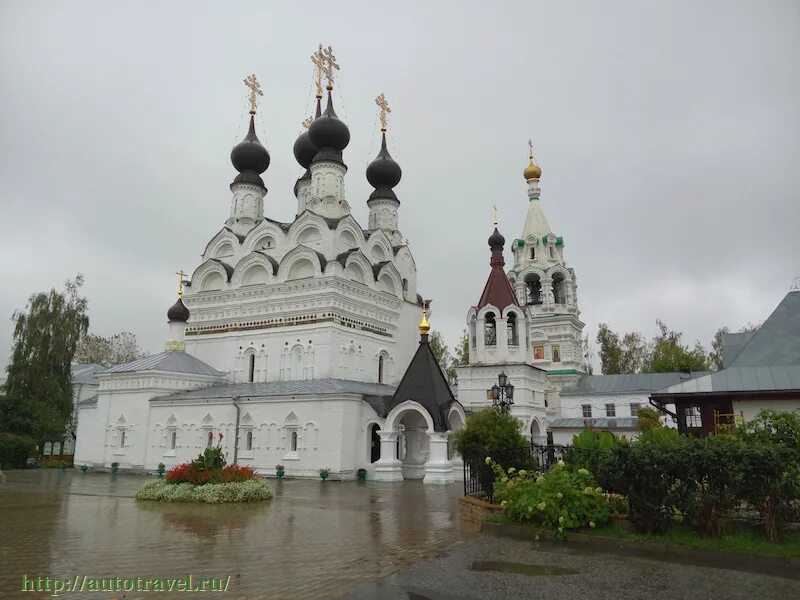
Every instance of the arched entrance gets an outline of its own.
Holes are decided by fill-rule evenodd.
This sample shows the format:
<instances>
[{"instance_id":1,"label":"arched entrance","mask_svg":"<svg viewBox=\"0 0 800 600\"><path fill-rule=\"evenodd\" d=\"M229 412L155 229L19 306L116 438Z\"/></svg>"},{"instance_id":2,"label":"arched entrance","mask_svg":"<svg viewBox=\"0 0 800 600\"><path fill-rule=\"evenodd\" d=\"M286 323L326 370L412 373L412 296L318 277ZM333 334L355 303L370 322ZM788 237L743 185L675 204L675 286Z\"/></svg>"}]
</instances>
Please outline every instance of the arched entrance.
<instances>
[{"instance_id":1,"label":"arched entrance","mask_svg":"<svg viewBox=\"0 0 800 600\"><path fill-rule=\"evenodd\" d=\"M532 442L538 444L542 444L546 442L545 434L542 430L539 422L536 418L532 418L530 425L530 434Z\"/></svg>"},{"instance_id":2,"label":"arched entrance","mask_svg":"<svg viewBox=\"0 0 800 600\"><path fill-rule=\"evenodd\" d=\"M375 423L369 426L370 436L370 463L375 463L380 459L381 447L380 438L378 434L380 429L379 424Z\"/></svg>"},{"instance_id":3,"label":"arched entrance","mask_svg":"<svg viewBox=\"0 0 800 600\"><path fill-rule=\"evenodd\" d=\"M404 479L423 479L425 474L425 465L429 457L428 425L423 415L412 409L404 412L399 418L396 424L399 433L397 441L396 458L402 462L402 474Z\"/></svg>"}]
</instances>

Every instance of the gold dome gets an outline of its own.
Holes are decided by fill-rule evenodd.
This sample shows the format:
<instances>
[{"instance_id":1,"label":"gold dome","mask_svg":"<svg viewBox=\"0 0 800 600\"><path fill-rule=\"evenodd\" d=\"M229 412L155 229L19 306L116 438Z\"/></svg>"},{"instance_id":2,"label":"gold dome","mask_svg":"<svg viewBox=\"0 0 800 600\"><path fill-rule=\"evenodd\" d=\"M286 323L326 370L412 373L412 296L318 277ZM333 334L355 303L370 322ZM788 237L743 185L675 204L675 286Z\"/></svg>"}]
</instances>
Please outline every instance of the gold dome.
<instances>
[{"instance_id":1,"label":"gold dome","mask_svg":"<svg viewBox=\"0 0 800 600\"><path fill-rule=\"evenodd\" d=\"M425 335L429 334L430 326L427 320L427 310L423 308L423 313L421 323L420 321L419 328L420 334Z\"/></svg>"},{"instance_id":2,"label":"gold dome","mask_svg":"<svg viewBox=\"0 0 800 600\"><path fill-rule=\"evenodd\" d=\"M532 156L530 156L528 166L524 170L524 176L526 181L532 179L540 179L542 171L540 167L536 164Z\"/></svg>"}]
</instances>

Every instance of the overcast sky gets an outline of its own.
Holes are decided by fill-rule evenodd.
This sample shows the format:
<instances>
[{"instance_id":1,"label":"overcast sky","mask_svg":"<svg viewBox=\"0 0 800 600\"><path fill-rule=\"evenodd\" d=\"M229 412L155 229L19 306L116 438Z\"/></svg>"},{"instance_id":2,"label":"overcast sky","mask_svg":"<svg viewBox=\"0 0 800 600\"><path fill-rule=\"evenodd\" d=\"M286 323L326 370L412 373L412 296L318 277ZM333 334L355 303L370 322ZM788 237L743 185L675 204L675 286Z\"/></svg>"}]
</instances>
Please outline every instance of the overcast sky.
<instances>
[{"instance_id":1,"label":"overcast sky","mask_svg":"<svg viewBox=\"0 0 800 600\"><path fill-rule=\"evenodd\" d=\"M337 111L350 127L352 140L345 152L347 197L357 221L367 224L369 187L363 170L379 149L374 97L383 91L391 104L390 151L402 167L400 226L416 258L421 294L434 299L432 325L455 345L470 305L477 303L488 273L491 203L499 208L500 228L509 241L520 234L528 203L523 176L529 137L543 171L541 201L555 233L565 238L565 257L578 276L580 315L593 339L599 322L652 335L657 317L706 346L718 326L738 327L765 319L800 273L800 10L798 1L522 2L43 2L3 0L0 13L0 365L10 355L13 310L24 307L31 292L58 286L78 272L85 274L92 330L104 336L129 329L148 352L161 351L166 335L165 311L174 301L177 269L193 271L208 240L220 229L229 212L230 148L245 134L245 75L256 72L265 90L257 130L273 159L267 174L266 216L289 222L296 212L293 184L301 172L291 148L312 102L310 55L320 42L333 45L341 67L337 88Z\"/></svg>"}]
</instances>

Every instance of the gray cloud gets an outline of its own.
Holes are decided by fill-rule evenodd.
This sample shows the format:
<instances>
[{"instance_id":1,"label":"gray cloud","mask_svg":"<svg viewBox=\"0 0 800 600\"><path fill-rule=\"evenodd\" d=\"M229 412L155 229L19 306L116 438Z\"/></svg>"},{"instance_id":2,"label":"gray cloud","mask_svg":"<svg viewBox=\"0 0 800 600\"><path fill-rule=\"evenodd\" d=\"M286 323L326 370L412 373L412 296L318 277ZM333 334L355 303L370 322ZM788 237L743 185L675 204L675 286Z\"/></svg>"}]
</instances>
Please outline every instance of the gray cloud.
<instances>
[{"instance_id":1,"label":"gray cloud","mask_svg":"<svg viewBox=\"0 0 800 600\"><path fill-rule=\"evenodd\" d=\"M519 235L527 207L523 169L531 136L542 168L542 204L556 233L565 237L567 259L578 275L581 314L592 337L598 321L651 334L657 317L706 344L718 326L764 320L799 273L800 108L800 10L795 2L560 3L408 2L389 7L374 3L181 3L25 2L18 0L0 4L0 282L0 318L23 306L31 292L57 285L79 271L86 274L93 329L103 334L132 330L146 349L156 352L163 345L165 310L173 302L176 269L193 270L204 247L227 216L232 169L227 154L245 131L245 74L257 72L265 91L258 132L272 153L266 208L269 217L290 221L296 208L292 188L300 172L290 152L301 121L312 109L310 55L319 42L332 43L342 66L336 109L351 127L347 192L355 217L365 224L369 190L363 169L379 150L374 98L382 90L393 105L389 148L402 167L400 228L412 243L424 295L436 299L432 324L454 345L488 274L489 205L496 202L506 239ZM8 358L12 323L0 324L0 364Z\"/></svg>"}]
</instances>

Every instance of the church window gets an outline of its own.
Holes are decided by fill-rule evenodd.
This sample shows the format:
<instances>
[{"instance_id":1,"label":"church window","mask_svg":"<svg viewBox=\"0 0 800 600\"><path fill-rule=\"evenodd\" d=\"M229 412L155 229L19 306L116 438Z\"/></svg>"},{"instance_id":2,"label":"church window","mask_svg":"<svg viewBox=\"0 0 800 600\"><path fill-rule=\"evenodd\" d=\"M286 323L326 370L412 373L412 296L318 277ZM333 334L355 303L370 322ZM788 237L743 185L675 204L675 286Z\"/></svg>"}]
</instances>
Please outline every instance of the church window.
<instances>
[{"instance_id":1,"label":"church window","mask_svg":"<svg viewBox=\"0 0 800 600\"><path fill-rule=\"evenodd\" d=\"M44 446L43 447L43 455L48 456L52 454L52 443L50 442L45 442Z\"/></svg>"},{"instance_id":2,"label":"church window","mask_svg":"<svg viewBox=\"0 0 800 600\"><path fill-rule=\"evenodd\" d=\"M535 252L535 247L531 247L530 250L530 258L531 260L535 260L536 257Z\"/></svg>"},{"instance_id":3,"label":"church window","mask_svg":"<svg viewBox=\"0 0 800 600\"><path fill-rule=\"evenodd\" d=\"M555 259L556 257L556 251L554 246L550 246L549 249L550 253L550 257L551 259Z\"/></svg>"},{"instance_id":4,"label":"church window","mask_svg":"<svg viewBox=\"0 0 800 600\"><path fill-rule=\"evenodd\" d=\"M507 330L508 344L511 346L518 346L517 321L517 315L513 312L508 315L507 322Z\"/></svg>"},{"instance_id":5,"label":"church window","mask_svg":"<svg viewBox=\"0 0 800 600\"><path fill-rule=\"evenodd\" d=\"M293 348L290 358L290 380L300 380L304 379L303 366L303 347L298 345Z\"/></svg>"},{"instance_id":6,"label":"church window","mask_svg":"<svg viewBox=\"0 0 800 600\"><path fill-rule=\"evenodd\" d=\"M380 449L381 451L380 437L378 434L379 428L378 424L372 424L369 429L370 433L369 439L370 443L370 463L376 463L380 458Z\"/></svg>"},{"instance_id":7,"label":"church window","mask_svg":"<svg viewBox=\"0 0 800 600\"><path fill-rule=\"evenodd\" d=\"M248 358L248 382L254 382L255 368L255 354L251 353Z\"/></svg>"},{"instance_id":8,"label":"church window","mask_svg":"<svg viewBox=\"0 0 800 600\"><path fill-rule=\"evenodd\" d=\"M378 364L378 383L383 383L384 381L384 356L382 353L379 357Z\"/></svg>"},{"instance_id":9,"label":"church window","mask_svg":"<svg viewBox=\"0 0 800 600\"><path fill-rule=\"evenodd\" d=\"M566 282L563 273L557 273L553 275L552 282L552 289L555 304L566 304Z\"/></svg>"},{"instance_id":10,"label":"church window","mask_svg":"<svg viewBox=\"0 0 800 600\"><path fill-rule=\"evenodd\" d=\"M246 432L245 441L245 449L250 452L253 448L253 433L252 431L248 431Z\"/></svg>"},{"instance_id":11,"label":"church window","mask_svg":"<svg viewBox=\"0 0 800 600\"><path fill-rule=\"evenodd\" d=\"M126 437L126 433L125 429L120 429L119 434L119 447L124 449L125 445Z\"/></svg>"},{"instance_id":12,"label":"church window","mask_svg":"<svg viewBox=\"0 0 800 600\"><path fill-rule=\"evenodd\" d=\"M292 431L290 435L290 451L295 452L297 451L298 443L298 432L296 431Z\"/></svg>"},{"instance_id":13,"label":"church window","mask_svg":"<svg viewBox=\"0 0 800 600\"><path fill-rule=\"evenodd\" d=\"M641 408L641 404L639 403L631 403L630 406L630 411L631 417L636 417L638 416L638 412Z\"/></svg>"},{"instance_id":14,"label":"church window","mask_svg":"<svg viewBox=\"0 0 800 600\"><path fill-rule=\"evenodd\" d=\"M536 274L528 274L525 278L527 297L527 305L537 305L542 304L542 289L540 277Z\"/></svg>"},{"instance_id":15,"label":"church window","mask_svg":"<svg viewBox=\"0 0 800 600\"><path fill-rule=\"evenodd\" d=\"M616 413L615 406L614 404L606 404L605 407L606 417L611 418L616 417Z\"/></svg>"},{"instance_id":16,"label":"church window","mask_svg":"<svg viewBox=\"0 0 800 600\"><path fill-rule=\"evenodd\" d=\"M209 430L207 433L206 449L207 448L212 448L213 442L213 431Z\"/></svg>"},{"instance_id":17,"label":"church window","mask_svg":"<svg viewBox=\"0 0 800 600\"><path fill-rule=\"evenodd\" d=\"M53 443L53 455L60 455L61 453L61 443L57 441Z\"/></svg>"},{"instance_id":18,"label":"church window","mask_svg":"<svg viewBox=\"0 0 800 600\"><path fill-rule=\"evenodd\" d=\"M170 450L175 450L176 446L176 441L177 435L176 430L172 430L170 433L169 440L169 446Z\"/></svg>"},{"instance_id":19,"label":"church window","mask_svg":"<svg viewBox=\"0 0 800 600\"><path fill-rule=\"evenodd\" d=\"M555 362L559 362L561 361L561 357L560 346L555 344L552 348L552 361Z\"/></svg>"},{"instance_id":20,"label":"church window","mask_svg":"<svg viewBox=\"0 0 800 600\"><path fill-rule=\"evenodd\" d=\"M496 327L495 316L493 312L488 312L485 316L485 344L488 346L496 346Z\"/></svg>"},{"instance_id":21,"label":"church window","mask_svg":"<svg viewBox=\"0 0 800 600\"><path fill-rule=\"evenodd\" d=\"M582 417L585 418L591 418L592 416L592 406L589 404L584 404L581 406L582 410Z\"/></svg>"}]
</instances>

